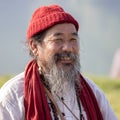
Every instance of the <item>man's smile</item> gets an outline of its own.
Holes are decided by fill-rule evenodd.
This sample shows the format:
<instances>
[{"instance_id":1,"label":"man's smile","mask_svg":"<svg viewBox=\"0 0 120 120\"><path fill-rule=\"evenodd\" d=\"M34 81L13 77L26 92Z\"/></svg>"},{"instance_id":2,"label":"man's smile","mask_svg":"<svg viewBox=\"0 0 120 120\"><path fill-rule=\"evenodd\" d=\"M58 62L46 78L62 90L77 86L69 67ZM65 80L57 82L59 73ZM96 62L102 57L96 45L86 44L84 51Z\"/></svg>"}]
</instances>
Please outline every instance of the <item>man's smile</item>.
<instances>
[{"instance_id":1,"label":"man's smile","mask_svg":"<svg viewBox=\"0 0 120 120\"><path fill-rule=\"evenodd\" d=\"M71 58L66 56L67 57L61 57L59 61L64 64L69 64L73 62L73 60Z\"/></svg>"}]
</instances>

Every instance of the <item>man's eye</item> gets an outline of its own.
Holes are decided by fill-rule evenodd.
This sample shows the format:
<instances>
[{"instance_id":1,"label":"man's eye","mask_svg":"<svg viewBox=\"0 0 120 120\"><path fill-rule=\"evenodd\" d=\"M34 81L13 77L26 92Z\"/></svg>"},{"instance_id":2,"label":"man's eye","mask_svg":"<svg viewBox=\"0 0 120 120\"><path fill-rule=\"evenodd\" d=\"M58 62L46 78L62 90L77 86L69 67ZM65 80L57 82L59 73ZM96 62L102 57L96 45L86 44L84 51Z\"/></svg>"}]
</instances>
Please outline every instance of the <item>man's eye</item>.
<instances>
[{"instance_id":1,"label":"man's eye","mask_svg":"<svg viewBox=\"0 0 120 120\"><path fill-rule=\"evenodd\" d=\"M71 38L70 41L78 42L77 41L77 39L75 38Z\"/></svg>"},{"instance_id":2,"label":"man's eye","mask_svg":"<svg viewBox=\"0 0 120 120\"><path fill-rule=\"evenodd\" d=\"M61 38L58 38L54 40L55 43L59 43L63 41L62 40Z\"/></svg>"},{"instance_id":3,"label":"man's eye","mask_svg":"<svg viewBox=\"0 0 120 120\"><path fill-rule=\"evenodd\" d=\"M62 41L62 39L61 38L57 38L56 41Z\"/></svg>"}]
</instances>

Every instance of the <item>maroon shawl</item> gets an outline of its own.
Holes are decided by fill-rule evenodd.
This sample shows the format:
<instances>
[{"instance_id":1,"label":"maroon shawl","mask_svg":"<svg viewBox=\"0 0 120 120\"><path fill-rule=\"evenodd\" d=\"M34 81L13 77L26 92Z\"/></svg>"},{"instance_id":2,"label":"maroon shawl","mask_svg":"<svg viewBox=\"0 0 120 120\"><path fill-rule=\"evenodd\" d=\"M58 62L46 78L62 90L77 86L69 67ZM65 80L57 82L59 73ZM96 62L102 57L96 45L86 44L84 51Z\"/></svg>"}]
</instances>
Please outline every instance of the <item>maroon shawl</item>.
<instances>
[{"instance_id":1,"label":"maroon shawl","mask_svg":"<svg viewBox=\"0 0 120 120\"><path fill-rule=\"evenodd\" d=\"M50 115L50 110L48 104L45 94L44 88L43 88L39 72L38 71L38 67L35 61L33 59L27 66L25 71L24 84L24 98L25 112L25 116L26 120L52 120L51 113ZM87 115L88 120L103 120L101 112L94 94L92 90L88 84L80 74L81 85L80 98L80 99L85 110Z\"/></svg>"}]
</instances>

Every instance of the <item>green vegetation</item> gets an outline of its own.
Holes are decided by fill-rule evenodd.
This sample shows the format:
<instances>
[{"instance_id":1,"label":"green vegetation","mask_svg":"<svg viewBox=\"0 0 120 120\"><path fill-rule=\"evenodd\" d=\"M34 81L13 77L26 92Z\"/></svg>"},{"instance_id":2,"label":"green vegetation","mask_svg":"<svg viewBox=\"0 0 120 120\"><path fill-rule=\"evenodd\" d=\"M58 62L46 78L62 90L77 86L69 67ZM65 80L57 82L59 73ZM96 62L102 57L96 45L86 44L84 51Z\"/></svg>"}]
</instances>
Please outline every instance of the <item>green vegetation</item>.
<instances>
[{"instance_id":1,"label":"green vegetation","mask_svg":"<svg viewBox=\"0 0 120 120\"><path fill-rule=\"evenodd\" d=\"M6 75L4 76L0 76L0 87L8 80L11 78L12 78L13 75Z\"/></svg>"},{"instance_id":2,"label":"green vegetation","mask_svg":"<svg viewBox=\"0 0 120 120\"><path fill-rule=\"evenodd\" d=\"M118 118L120 119L120 79L112 79L108 77L100 76L96 76L92 75L94 76L88 75L88 77L92 79L104 92L106 95L106 96L108 99L110 103Z\"/></svg>"},{"instance_id":3,"label":"green vegetation","mask_svg":"<svg viewBox=\"0 0 120 120\"><path fill-rule=\"evenodd\" d=\"M108 99L110 103L118 118L120 119L120 79L117 79L115 80L108 77L95 76L93 75L94 76L90 75L86 75L93 80L101 89L105 92L106 96ZM8 76L1 76L0 79L0 87L9 79L13 76L9 75L6 75Z\"/></svg>"}]
</instances>

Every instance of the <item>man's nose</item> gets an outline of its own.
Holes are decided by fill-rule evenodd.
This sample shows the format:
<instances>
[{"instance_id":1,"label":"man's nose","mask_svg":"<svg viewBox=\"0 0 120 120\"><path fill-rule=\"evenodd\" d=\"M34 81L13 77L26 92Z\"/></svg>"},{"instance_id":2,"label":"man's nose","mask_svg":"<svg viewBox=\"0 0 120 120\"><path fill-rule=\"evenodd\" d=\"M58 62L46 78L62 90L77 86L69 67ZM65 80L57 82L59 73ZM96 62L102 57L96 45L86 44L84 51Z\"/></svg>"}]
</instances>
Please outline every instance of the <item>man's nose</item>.
<instances>
[{"instance_id":1,"label":"man's nose","mask_svg":"<svg viewBox=\"0 0 120 120\"><path fill-rule=\"evenodd\" d=\"M62 46L62 50L68 52L72 52L73 50L73 45L69 42L65 42Z\"/></svg>"}]
</instances>

